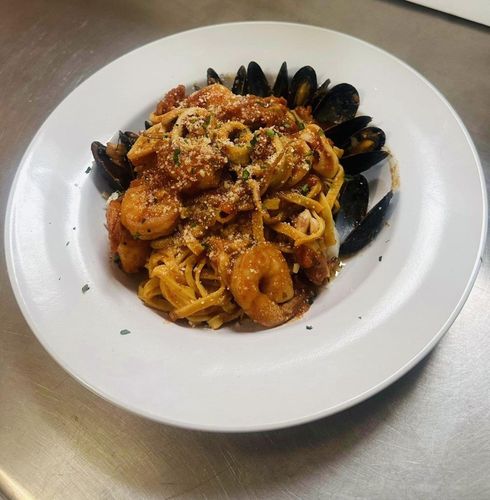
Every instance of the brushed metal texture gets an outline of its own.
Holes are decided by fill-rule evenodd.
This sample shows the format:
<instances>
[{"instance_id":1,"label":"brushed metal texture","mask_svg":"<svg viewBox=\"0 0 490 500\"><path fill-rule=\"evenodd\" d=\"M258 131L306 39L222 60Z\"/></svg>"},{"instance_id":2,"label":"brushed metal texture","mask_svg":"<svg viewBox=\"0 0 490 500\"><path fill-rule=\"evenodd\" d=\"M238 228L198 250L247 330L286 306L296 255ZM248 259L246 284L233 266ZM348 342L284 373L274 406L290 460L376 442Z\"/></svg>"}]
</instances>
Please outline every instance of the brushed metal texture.
<instances>
[{"instance_id":1,"label":"brushed metal texture","mask_svg":"<svg viewBox=\"0 0 490 500\"><path fill-rule=\"evenodd\" d=\"M490 498L490 334L490 261L487 253L473 291L458 319L433 353L398 382L371 399L338 415L292 429L244 435L221 435L180 430L151 422L118 409L89 392L63 371L41 347L23 319L12 295L5 267L3 242L0 249L0 492L7 498L70 499L87 498L116 499L191 498L372 498L479 499ZM0 191L1 235L8 191L20 159L31 138L52 109L91 73L129 50L166 35L201 25L243 20L284 20L319 25L352 34L392 52L421 72L442 91L461 116L476 143L488 180L490 176L490 34L488 28L405 2L377 0L294 1L290 0L234 2L222 0L185 1L131 0L3 0L0 21Z\"/></svg>"}]
</instances>

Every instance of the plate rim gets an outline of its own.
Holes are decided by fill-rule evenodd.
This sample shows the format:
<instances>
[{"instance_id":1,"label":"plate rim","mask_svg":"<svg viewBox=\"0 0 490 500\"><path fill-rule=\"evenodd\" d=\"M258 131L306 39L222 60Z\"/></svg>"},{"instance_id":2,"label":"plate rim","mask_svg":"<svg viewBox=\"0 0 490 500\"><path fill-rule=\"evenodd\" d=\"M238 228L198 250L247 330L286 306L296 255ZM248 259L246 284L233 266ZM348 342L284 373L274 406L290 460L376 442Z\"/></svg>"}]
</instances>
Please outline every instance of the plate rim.
<instances>
[{"instance_id":1,"label":"plate rim","mask_svg":"<svg viewBox=\"0 0 490 500\"><path fill-rule=\"evenodd\" d=\"M446 98L427 78L407 63L389 52L358 37L332 29L309 24L274 21L243 21L202 26L183 31L156 39L124 53L101 67L69 92L54 108L48 115L34 135L17 165L16 171L10 187L4 221L4 247L7 272L13 293L23 316L32 332L43 347L64 371L93 393L120 408L153 421L185 429L215 432L252 432L274 430L299 425L332 415L358 404L381 391L399 379L414 367L431 351L453 324L467 300L475 282L482 263L488 227L488 201L484 174L480 159L472 138L459 115ZM136 408L126 402L121 401L96 388L69 369L61 358L54 354L42 337L25 301L18 282L13 253L13 203L19 179L26 166L26 161L40 134L51 117L79 86L127 55L163 40L198 31L204 31L226 26L245 26L259 25L292 26L329 32L361 43L402 65L423 82L443 103L454 119L463 135L472 154L478 174L482 199L482 224L477 255L461 296L443 325L426 345L415 355L395 372L369 389L349 399L327 409L297 417L263 424L239 425L230 425L198 424L156 415Z\"/></svg>"}]
</instances>

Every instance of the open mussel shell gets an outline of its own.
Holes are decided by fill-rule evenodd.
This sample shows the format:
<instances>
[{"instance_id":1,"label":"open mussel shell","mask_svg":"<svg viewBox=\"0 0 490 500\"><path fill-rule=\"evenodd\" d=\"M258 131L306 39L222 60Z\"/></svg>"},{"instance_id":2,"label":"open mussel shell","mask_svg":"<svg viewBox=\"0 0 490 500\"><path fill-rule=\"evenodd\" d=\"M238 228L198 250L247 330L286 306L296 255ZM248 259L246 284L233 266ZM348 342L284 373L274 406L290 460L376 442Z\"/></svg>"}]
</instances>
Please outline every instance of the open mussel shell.
<instances>
[{"instance_id":1,"label":"open mussel shell","mask_svg":"<svg viewBox=\"0 0 490 500\"><path fill-rule=\"evenodd\" d=\"M145 128L145 130L146 130L153 126L153 123L151 121L145 120L144 124Z\"/></svg>"},{"instance_id":2,"label":"open mussel shell","mask_svg":"<svg viewBox=\"0 0 490 500\"><path fill-rule=\"evenodd\" d=\"M261 68L255 61L251 61L248 66L247 70L248 92L251 94L261 97L266 97L271 94L271 90L268 82Z\"/></svg>"},{"instance_id":3,"label":"open mussel shell","mask_svg":"<svg viewBox=\"0 0 490 500\"><path fill-rule=\"evenodd\" d=\"M207 83L208 85L217 84L223 84L222 80L221 79L217 73L213 68L208 68L207 73Z\"/></svg>"},{"instance_id":4,"label":"open mussel shell","mask_svg":"<svg viewBox=\"0 0 490 500\"><path fill-rule=\"evenodd\" d=\"M287 63L283 62L280 68L274 84L272 92L274 96L278 97L282 97L288 100L289 92L289 81L288 76Z\"/></svg>"},{"instance_id":5,"label":"open mussel shell","mask_svg":"<svg viewBox=\"0 0 490 500\"><path fill-rule=\"evenodd\" d=\"M371 122L372 118L368 116L359 116L329 128L325 131L325 135L333 141L335 145L341 148L348 142L352 135L359 131L365 127Z\"/></svg>"},{"instance_id":6,"label":"open mussel shell","mask_svg":"<svg viewBox=\"0 0 490 500\"><path fill-rule=\"evenodd\" d=\"M310 105L312 106L312 109L315 109L321 100L325 97L328 92L328 90L330 83L330 79L327 79L319 86L313 95L311 101Z\"/></svg>"},{"instance_id":7,"label":"open mussel shell","mask_svg":"<svg viewBox=\"0 0 490 500\"><path fill-rule=\"evenodd\" d=\"M339 197L340 208L337 214L335 223L341 245L350 233L359 225L366 215L369 199L369 189L368 182L365 177L361 175L357 175L346 181L345 182Z\"/></svg>"},{"instance_id":8,"label":"open mussel shell","mask_svg":"<svg viewBox=\"0 0 490 500\"><path fill-rule=\"evenodd\" d=\"M123 191L127 189L133 177L132 167L129 162L125 162L121 165L116 164L108 155L106 152L106 146L94 140L91 145L91 149L98 171L106 180L111 188L115 190Z\"/></svg>"},{"instance_id":9,"label":"open mussel shell","mask_svg":"<svg viewBox=\"0 0 490 500\"><path fill-rule=\"evenodd\" d=\"M246 67L242 65L238 70L231 89L234 94L239 95L247 95L247 72Z\"/></svg>"},{"instance_id":10,"label":"open mussel shell","mask_svg":"<svg viewBox=\"0 0 490 500\"><path fill-rule=\"evenodd\" d=\"M317 105L313 112L315 119L320 122L327 125L335 125L354 118L358 109L360 100L358 92L352 85L345 83L341 83L332 88Z\"/></svg>"},{"instance_id":11,"label":"open mussel shell","mask_svg":"<svg viewBox=\"0 0 490 500\"><path fill-rule=\"evenodd\" d=\"M345 173L345 174L353 176L362 173L387 158L390 154L386 151L371 151L369 152L356 154L348 156L343 156L340 161Z\"/></svg>"},{"instance_id":12,"label":"open mussel shell","mask_svg":"<svg viewBox=\"0 0 490 500\"><path fill-rule=\"evenodd\" d=\"M293 109L299 106L306 106L310 103L313 96L317 89L317 78L315 70L310 66L304 66L297 71L293 77L291 83L288 104L291 109Z\"/></svg>"},{"instance_id":13,"label":"open mussel shell","mask_svg":"<svg viewBox=\"0 0 490 500\"><path fill-rule=\"evenodd\" d=\"M339 255L343 256L355 253L362 249L376 237L382 228L389 205L393 196L393 192L389 191L367 214L360 224L351 232L340 246Z\"/></svg>"},{"instance_id":14,"label":"open mussel shell","mask_svg":"<svg viewBox=\"0 0 490 500\"><path fill-rule=\"evenodd\" d=\"M350 155L380 150L384 146L386 138L384 131L377 127L368 127L358 131L351 136L348 141L341 146L345 155Z\"/></svg>"}]
</instances>

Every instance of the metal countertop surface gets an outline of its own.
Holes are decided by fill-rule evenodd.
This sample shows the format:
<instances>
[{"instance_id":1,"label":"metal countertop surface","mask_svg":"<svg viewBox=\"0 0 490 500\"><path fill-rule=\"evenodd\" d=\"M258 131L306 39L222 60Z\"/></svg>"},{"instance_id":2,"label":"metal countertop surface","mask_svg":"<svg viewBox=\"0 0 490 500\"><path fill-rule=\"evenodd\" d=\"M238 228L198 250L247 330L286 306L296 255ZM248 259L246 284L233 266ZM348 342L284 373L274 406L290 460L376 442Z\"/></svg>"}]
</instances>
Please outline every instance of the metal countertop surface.
<instances>
[{"instance_id":1,"label":"metal countertop surface","mask_svg":"<svg viewBox=\"0 0 490 500\"><path fill-rule=\"evenodd\" d=\"M101 498L105 499L164 498L365 498L490 499L490 260L487 252L478 279L459 317L434 351L406 376L373 398L340 414L298 427L272 432L245 434L216 434L182 430L154 423L117 408L84 389L49 357L27 326L14 299L7 275L2 241L0 254L0 497L52 499ZM476 145L488 180L490 176L490 28L401 1L369 0L242 2L215 1L47 0L3 0L0 21L0 139L0 195L1 233L9 188L25 148L50 111L89 75L115 58L147 42L187 29L214 23L247 20L284 20L318 25L345 32L382 47L412 65L440 89L461 116Z\"/></svg>"}]
</instances>

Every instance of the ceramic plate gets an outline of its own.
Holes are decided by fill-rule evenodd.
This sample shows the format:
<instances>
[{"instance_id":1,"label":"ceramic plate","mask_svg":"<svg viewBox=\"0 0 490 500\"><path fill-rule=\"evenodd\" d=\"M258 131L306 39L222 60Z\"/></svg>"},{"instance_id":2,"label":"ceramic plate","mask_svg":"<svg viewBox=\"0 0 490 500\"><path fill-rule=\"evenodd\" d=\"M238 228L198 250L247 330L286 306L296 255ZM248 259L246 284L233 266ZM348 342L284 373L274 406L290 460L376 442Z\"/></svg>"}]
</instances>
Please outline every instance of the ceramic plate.
<instances>
[{"instance_id":1,"label":"ceramic plate","mask_svg":"<svg viewBox=\"0 0 490 500\"><path fill-rule=\"evenodd\" d=\"M378 48L344 34L308 26L277 23L242 23L207 27L164 38L125 55L94 74L61 103L42 126L23 157L12 188L6 219L6 254L13 290L30 327L57 362L87 387L108 400L131 411L162 422L189 428L223 431L250 431L284 427L329 415L369 397L400 377L428 353L455 319L469 293L479 268L486 227L486 202L482 171L472 141L457 115L440 93L409 66ZM257 60L272 78L285 59L291 72L307 63L316 68L320 80L329 77L333 83L348 82L356 86L361 95L361 110L375 117L374 123L386 131L388 145L398 163L401 185L389 223L370 246L351 259L303 318L273 329L243 334L231 327L216 331L175 325L143 305L135 295L135 284L109 263L104 206L96 174L85 171L92 163L89 144L94 140L108 141L118 129L138 130L161 95L176 84L202 82L208 65L230 75L249 60ZM375 199L390 187L386 178L371 184Z\"/></svg>"}]
</instances>

